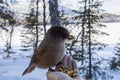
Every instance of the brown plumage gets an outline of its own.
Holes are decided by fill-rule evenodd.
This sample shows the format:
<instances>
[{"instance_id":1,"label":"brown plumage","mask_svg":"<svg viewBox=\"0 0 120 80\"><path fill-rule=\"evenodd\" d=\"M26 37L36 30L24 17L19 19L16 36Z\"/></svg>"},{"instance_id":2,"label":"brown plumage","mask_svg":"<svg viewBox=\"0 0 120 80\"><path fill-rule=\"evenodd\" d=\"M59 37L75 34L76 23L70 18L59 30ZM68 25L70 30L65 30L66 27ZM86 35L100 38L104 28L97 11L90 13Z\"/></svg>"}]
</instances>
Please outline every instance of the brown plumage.
<instances>
[{"instance_id":1,"label":"brown plumage","mask_svg":"<svg viewBox=\"0 0 120 80\"><path fill-rule=\"evenodd\" d=\"M37 67L42 68L46 68L54 66L58 63L63 55L64 51L65 40L68 39L72 39L73 37L72 35L71 37L67 29L64 28L59 26L55 26L57 27L51 27L47 32L44 38L38 48L35 54L33 54L32 58L28 67L23 73L22 75L24 75L31 72Z\"/></svg>"}]
</instances>

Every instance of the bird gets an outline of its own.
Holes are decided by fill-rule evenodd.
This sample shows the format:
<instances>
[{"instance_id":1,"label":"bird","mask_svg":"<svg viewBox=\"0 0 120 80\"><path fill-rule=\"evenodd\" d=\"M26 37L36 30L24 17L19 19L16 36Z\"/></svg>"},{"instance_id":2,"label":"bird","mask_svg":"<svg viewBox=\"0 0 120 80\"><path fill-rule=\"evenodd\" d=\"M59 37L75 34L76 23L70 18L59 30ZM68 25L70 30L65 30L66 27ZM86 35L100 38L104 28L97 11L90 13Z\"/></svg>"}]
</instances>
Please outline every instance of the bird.
<instances>
[{"instance_id":1,"label":"bird","mask_svg":"<svg viewBox=\"0 0 120 80\"><path fill-rule=\"evenodd\" d=\"M65 45L65 41L68 39L70 40L74 39L74 36L70 35L69 31L65 28L60 26L54 26L49 29L48 30L45 36L41 42L35 53L34 53L32 57L29 65L25 70L22 75L23 76L27 74L28 73L32 72L36 67L38 68L47 69L45 68L50 68L55 66L59 63L61 59L64 54Z\"/></svg>"}]
</instances>

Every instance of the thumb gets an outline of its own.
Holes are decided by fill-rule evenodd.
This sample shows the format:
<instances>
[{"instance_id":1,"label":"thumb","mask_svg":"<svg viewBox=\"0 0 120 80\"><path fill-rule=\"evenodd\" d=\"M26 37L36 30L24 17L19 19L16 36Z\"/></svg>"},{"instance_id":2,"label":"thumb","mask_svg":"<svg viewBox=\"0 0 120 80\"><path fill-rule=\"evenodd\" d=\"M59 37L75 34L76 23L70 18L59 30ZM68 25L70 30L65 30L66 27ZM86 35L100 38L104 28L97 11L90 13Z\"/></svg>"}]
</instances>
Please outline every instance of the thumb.
<instances>
[{"instance_id":1,"label":"thumb","mask_svg":"<svg viewBox=\"0 0 120 80\"><path fill-rule=\"evenodd\" d=\"M46 75L47 76L47 80L73 80L73 79L69 77L69 76L64 73L56 71L57 72L52 72L48 71Z\"/></svg>"}]
</instances>

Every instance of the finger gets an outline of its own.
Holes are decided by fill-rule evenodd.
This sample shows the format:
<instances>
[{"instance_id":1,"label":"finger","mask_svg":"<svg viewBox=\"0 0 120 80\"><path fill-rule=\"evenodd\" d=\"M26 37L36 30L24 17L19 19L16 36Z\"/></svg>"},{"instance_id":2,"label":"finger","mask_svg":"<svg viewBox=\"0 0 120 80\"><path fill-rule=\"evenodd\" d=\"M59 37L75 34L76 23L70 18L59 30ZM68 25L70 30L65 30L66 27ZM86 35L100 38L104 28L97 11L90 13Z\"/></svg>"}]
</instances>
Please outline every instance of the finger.
<instances>
[{"instance_id":1,"label":"finger","mask_svg":"<svg viewBox=\"0 0 120 80\"><path fill-rule=\"evenodd\" d=\"M64 55L62 59L62 62L64 66L67 66L67 62L68 56L66 55Z\"/></svg>"},{"instance_id":2,"label":"finger","mask_svg":"<svg viewBox=\"0 0 120 80\"><path fill-rule=\"evenodd\" d=\"M67 66L70 67L68 68L72 70L72 62L73 58L70 56L68 56L67 62Z\"/></svg>"},{"instance_id":3,"label":"finger","mask_svg":"<svg viewBox=\"0 0 120 80\"><path fill-rule=\"evenodd\" d=\"M72 70L78 70L77 64L75 60L72 60Z\"/></svg>"},{"instance_id":4,"label":"finger","mask_svg":"<svg viewBox=\"0 0 120 80\"><path fill-rule=\"evenodd\" d=\"M72 62L72 70L75 71L76 71L76 77L75 75L74 80L82 80L82 79L79 74L78 71L78 69L76 61L73 59Z\"/></svg>"}]
</instances>

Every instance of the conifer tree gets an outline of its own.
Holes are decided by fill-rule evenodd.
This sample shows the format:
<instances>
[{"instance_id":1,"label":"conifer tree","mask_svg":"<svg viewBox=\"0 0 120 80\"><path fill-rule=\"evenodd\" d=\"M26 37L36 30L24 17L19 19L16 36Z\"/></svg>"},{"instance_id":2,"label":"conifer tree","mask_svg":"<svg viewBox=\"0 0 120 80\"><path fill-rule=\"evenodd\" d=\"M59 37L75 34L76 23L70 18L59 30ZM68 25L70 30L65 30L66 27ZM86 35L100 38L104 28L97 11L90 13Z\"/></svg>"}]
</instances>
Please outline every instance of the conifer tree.
<instances>
[{"instance_id":1,"label":"conifer tree","mask_svg":"<svg viewBox=\"0 0 120 80\"><path fill-rule=\"evenodd\" d=\"M38 21L39 15L39 10L38 12L39 6L39 0L35 0L37 1L31 1L30 6L30 10L31 10L29 14L26 14L26 18L25 19L27 23L24 27L25 29L23 31L21 36L22 36L24 40L22 40L22 41L24 45L21 45L26 48L28 47L28 49L22 49L23 51L26 50L31 50L29 49L31 46L34 52L35 53L39 43L39 36L43 30L41 27L39 29L39 19ZM25 40L28 39L27 41Z\"/></svg>"},{"instance_id":2,"label":"conifer tree","mask_svg":"<svg viewBox=\"0 0 120 80\"><path fill-rule=\"evenodd\" d=\"M8 54L7 57L8 57L11 55L9 54L13 52L10 52L12 40L12 36L14 29L14 24L16 24L16 22L14 18L14 13L10 8L9 3L8 5L7 1L5 1L1 0L0 3L0 18L1 22L0 27L7 32L8 36L6 39L7 39L6 42L6 48L5 52L9 53ZM10 27L10 29L7 28Z\"/></svg>"},{"instance_id":3,"label":"conifer tree","mask_svg":"<svg viewBox=\"0 0 120 80\"><path fill-rule=\"evenodd\" d=\"M83 74L85 79L88 80L88 79L93 80L98 80L98 78L96 77L103 78L106 80L111 78L113 78L106 73L106 72L100 70L105 70L101 67L99 66L103 65L101 63L102 60L104 62L105 60L99 57L94 57L97 56L97 51L102 50L103 50L105 46L106 48L106 44L100 43L102 42L97 41L97 36L102 35L106 35L104 36L109 35L105 32L103 32L100 30L99 29L103 28L103 30L106 26L105 25L100 23L100 19L102 19L103 18L101 14L101 13L103 10L99 8L102 6L102 1L98 0L83 0L81 4L80 2L80 6L83 2L84 7L79 9L82 9L79 11L74 11L80 15L75 16L73 19L78 20L79 20L79 23L78 23L80 26L82 31L80 31L77 37L76 36L77 42L76 40L69 44L68 46L68 50L71 56L72 55L76 60L77 58L77 60L82 62L82 64L80 68L81 75L82 74ZM78 47L78 44L82 44L80 45ZM79 24L80 22L81 24L81 25Z\"/></svg>"}]
</instances>

